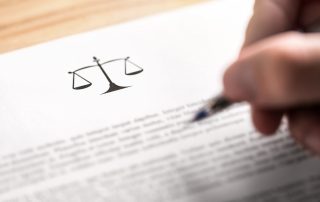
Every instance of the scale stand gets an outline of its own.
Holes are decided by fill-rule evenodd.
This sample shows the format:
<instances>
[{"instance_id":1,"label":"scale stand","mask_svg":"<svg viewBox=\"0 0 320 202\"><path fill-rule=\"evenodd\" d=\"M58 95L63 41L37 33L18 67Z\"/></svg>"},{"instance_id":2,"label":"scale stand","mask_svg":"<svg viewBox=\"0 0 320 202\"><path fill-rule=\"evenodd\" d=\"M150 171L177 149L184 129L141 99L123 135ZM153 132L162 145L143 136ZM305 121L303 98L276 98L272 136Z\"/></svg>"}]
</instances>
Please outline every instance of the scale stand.
<instances>
[{"instance_id":1,"label":"scale stand","mask_svg":"<svg viewBox=\"0 0 320 202\"><path fill-rule=\"evenodd\" d=\"M104 94L112 92L126 88L130 87L128 86L119 86L112 81L103 68L99 61L101 61L95 57L93 57L94 61L95 62L96 62L98 66L108 81L109 83L109 89L105 92L101 94Z\"/></svg>"},{"instance_id":2,"label":"scale stand","mask_svg":"<svg viewBox=\"0 0 320 202\"><path fill-rule=\"evenodd\" d=\"M105 92L101 94L104 94L112 92L126 88L130 87L131 86L126 86L122 87L124 86L119 86L114 83L110 83L109 85L109 89Z\"/></svg>"}]
</instances>

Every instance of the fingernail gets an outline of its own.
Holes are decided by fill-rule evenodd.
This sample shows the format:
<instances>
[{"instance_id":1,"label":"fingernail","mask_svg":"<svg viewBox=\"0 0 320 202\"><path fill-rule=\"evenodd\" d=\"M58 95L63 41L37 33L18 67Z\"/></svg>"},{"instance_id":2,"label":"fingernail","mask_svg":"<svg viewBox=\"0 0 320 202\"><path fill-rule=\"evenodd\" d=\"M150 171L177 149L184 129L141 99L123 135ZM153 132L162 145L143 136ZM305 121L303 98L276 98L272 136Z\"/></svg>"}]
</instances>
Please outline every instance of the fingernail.
<instances>
[{"instance_id":1,"label":"fingernail","mask_svg":"<svg viewBox=\"0 0 320 202\"><path fill-rule=\"evenodd\" d=\"M314 152L318 154L320 154L320 134L316 133L312 133L306 137L305 142L306 146Z\"/></svg>"},{"instance_id":2,"label":"fingernail","mask_svg":"<svg viewBox=\"0 0 320 202\"><path fill-rule=\"evenodd\" d=\"M248 101L253 99L255 95L255 87L256 87L253 75L253 72L248 67L244 66L237 65L232 67L228 70L227 71L225 75L225 95L234 100L248 100Z\"/></svg>"}]
</instances>

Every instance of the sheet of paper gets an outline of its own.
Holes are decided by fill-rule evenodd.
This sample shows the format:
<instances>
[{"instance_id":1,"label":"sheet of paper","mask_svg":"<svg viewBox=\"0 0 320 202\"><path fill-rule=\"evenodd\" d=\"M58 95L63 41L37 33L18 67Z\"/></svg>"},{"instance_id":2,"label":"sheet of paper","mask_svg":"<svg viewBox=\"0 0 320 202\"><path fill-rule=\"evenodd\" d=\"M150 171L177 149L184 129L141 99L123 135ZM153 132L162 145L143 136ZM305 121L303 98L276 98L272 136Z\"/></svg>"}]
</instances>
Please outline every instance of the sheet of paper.
<instances>
[{"instance_id":1,"label":"sheet of paper","mask_svg":"<svg viewBox=\"0 0 320 202\"><path fill-rule=\"evenodd\" d=\"M236 56L243 40L246 25L252 13L253 0L217 0L167 13L46 43L0 56L0 90L1 94L0 121L0 201L5 202L160 202L164 201L195 202L211 202L318 201L320 193L320 162L295 144L288 134L285 123L274 138L262 138L251 126L248 106L242 105L235 106L217 116L197 124L187 124L194 113L209 98L221 90L221 80L224 69Z\"/></svg>"}]
</instances>

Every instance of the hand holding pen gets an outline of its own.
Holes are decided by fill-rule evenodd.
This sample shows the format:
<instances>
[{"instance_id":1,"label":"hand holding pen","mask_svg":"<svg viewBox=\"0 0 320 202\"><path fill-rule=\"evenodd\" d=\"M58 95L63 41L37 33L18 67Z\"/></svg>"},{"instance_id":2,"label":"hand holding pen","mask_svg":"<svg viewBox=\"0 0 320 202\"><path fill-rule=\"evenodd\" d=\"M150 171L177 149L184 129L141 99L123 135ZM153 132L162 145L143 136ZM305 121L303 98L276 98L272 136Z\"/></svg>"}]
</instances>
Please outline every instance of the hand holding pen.
<instances>
[{"instance_id":1,"label":"hand holding pen","mask_svg":"<svg viewBox=\"0 0 320 202\"><path fill-rule=\"evenodd\" d=\"M320 154L320 34L311 32L320 32L320 1L314 0L299 0L295 1L287 0L257 0L255 6L254 15L249 24L246 35L246 39L243 48L239 57L227 70L224 77L224 90L221 96L216 97L196 115L194 121L203 119L231 105L235 102L240 102L244 101L249 102L252 107L252 116L255 127L261 132L265 134L273 134L278 128L283 117L286 116L289 122L289 128L293 137L301 144L317 154ZM290 30L304 30L306 33L290 31Z\"/></svg>"}]
</instances>

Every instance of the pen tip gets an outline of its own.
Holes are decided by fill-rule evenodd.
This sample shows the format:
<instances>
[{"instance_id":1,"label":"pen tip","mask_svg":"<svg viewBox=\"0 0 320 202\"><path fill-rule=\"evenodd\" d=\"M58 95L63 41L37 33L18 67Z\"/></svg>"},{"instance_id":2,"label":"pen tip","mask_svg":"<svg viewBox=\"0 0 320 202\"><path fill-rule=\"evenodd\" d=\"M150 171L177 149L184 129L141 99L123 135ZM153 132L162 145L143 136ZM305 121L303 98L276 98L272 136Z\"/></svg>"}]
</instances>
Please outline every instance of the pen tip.
<instances>
[{"instance_id":1,"label":"pen tip","mask_svg":"<svg viewBox=\"0 0 320 202\"><path fill-rule=\"evenodd\" d=\"M198 112L195 116L191 121L191 123L195 122L200 121L208 117L209 115L210 114L206 111L204 110L199 112Z\"/></svg>"}]
</instances>

